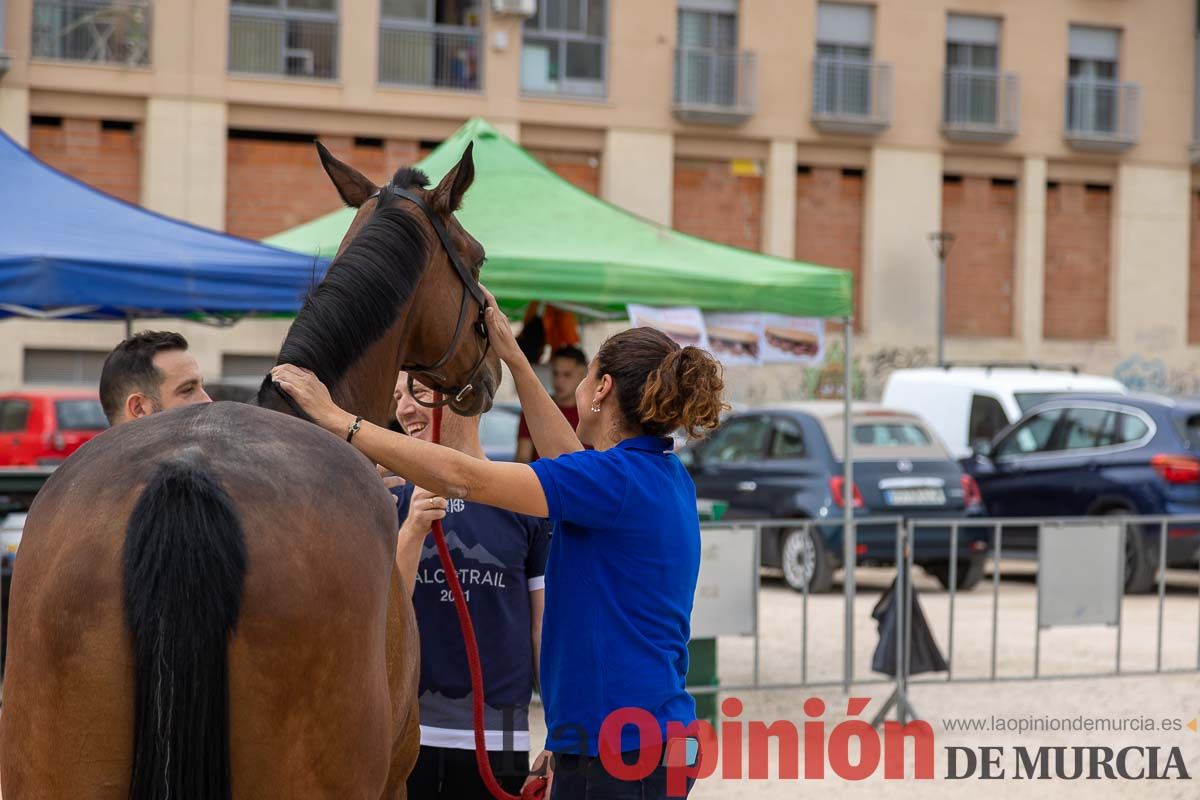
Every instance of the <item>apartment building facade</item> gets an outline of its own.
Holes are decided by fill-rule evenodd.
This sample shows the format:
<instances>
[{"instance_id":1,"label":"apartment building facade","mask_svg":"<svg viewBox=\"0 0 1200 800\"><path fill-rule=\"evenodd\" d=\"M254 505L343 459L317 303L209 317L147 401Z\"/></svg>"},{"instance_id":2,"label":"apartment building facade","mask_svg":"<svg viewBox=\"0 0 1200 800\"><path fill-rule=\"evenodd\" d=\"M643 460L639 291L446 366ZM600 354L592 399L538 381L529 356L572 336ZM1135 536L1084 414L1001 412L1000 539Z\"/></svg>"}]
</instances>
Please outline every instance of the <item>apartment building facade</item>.
<instances>
[{"instance_id":1,"label":"apartment building facade","mask_svg":"<svg viewBox=\"0 0 1200 800\"><path fill-rule=\"evenodd\" d=\"M0 127L49 163L131 203L257 239L333 210L340 203L312 154L313 137L378 180L427 151L471 116L484 116L568 181L649 219L729 244L853 271L859 371L873 392L891 367L928 361L936 348L938 267L929 234L954 234L946 262L946 353L951 361L1029 361L1075 365L1154 389L1200 392L1200 172L1196 170L1197 0L841 0L0 0ZM0 386L89 379L103 350L123 334L118 325L0 322ZM226 331L184 324L209 375L260 376L285 329L280 322L246 321ZM799 384L779 370L740 374L751 400L796 395Z\"/></svg>"}]
</instances>

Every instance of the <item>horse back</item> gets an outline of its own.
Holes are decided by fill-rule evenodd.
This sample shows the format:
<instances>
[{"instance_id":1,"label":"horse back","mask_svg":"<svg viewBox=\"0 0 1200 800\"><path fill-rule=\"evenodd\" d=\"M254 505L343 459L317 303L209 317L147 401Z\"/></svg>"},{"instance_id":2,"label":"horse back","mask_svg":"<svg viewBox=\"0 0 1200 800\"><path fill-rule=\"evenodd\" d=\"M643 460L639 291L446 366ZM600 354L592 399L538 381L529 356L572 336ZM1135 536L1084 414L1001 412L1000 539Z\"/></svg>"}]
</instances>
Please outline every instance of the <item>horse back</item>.
<instances>
[{"instance_id":1,"label":"horse back","mask_svg":"<svg viewBox=\"0 0 1200 800\"><path fill-rule=\"evenodd\" d=\"M218 403L169 411L119 426L85 444L47 483L31 508L13 578L4 713L0 720L0 751L6 800L31 796L128 797L132 757L135 661L122 578L122 559L133 509L158 470L170 463L194 465L226 493L244 538L246 571L241 607L228 647L232 762L236 797L277 795L287 775L317 783L348 780L343 771L353 768L369 778L387 772L390 719L367 707L366 698L383 710L389 709L385 637L397 526L393 501L367 460L336 437L291 417L237 403ZM368 741L344 766L325 762L348 757L316 740L358 742Z\"/></svg>"}]
</instances>

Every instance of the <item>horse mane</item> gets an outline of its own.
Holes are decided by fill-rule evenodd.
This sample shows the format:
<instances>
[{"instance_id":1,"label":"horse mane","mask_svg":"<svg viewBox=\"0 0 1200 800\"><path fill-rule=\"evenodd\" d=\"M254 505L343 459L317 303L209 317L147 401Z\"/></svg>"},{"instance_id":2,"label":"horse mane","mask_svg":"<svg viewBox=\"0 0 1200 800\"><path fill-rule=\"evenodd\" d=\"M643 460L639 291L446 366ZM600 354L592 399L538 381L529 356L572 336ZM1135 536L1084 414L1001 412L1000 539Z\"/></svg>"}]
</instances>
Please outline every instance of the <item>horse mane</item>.
<instances>
[{"instance_id":1,"label":"horse mane","mask_svg":"<svg viewBox=\"0 0 1200 800\"><path fill-rule=\"evenodd\" d=\"M330 267L324 279L309 292L283 343L276 364L289 363L312 370L331 390L347 371L392 325L412 296L427 262L430 245L423 227L415 215L395 207L385 207L381 207ZM279 396L268 375L258 390L258 404L271 407ZM425 178L418 170L402 169L396 173L416 173L415 177Z\"/></svg>"}]
</instances>

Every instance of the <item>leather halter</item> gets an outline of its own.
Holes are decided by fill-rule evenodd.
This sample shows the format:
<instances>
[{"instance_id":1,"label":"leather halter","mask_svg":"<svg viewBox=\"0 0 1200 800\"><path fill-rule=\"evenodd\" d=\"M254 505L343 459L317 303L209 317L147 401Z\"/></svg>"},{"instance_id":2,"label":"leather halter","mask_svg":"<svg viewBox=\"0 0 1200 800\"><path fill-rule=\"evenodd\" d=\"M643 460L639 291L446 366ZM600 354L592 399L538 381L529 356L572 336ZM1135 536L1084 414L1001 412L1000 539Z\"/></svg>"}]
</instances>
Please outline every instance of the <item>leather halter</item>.
<instances>
[{"instance_id":1,"label":"leather halter","mask_svg":"<svg viewBox=\"0 0 1200 800\"><path fill-rule=\"evenodd\" d=\"M449 234L440 218L429 207L422 197L408 190L396 188L389 183L367 199L378 198L385 190L390 195L409 200L422 211L435 231L453 267L463 285L463 292L454 333L446 350L434 363L427 365L414 363L402 364L400 369L408 373L408 389L415 402L427 408L443 406L456 401L460 402L473 391L473 381L481 368L490 350L490 338L488 334L485 315L488 304L480 284L471 271L466 268L452 244ZM454 356L461 335L467 320L469 299L474 299L479 308L478 317L471 326L484 341L480 356L470 371L463 386L443 389L440 395L446 399L427 402L419 399L414 390L414 375L418 373L429 376L449 363Z\"/></svg>"}]
</instances>

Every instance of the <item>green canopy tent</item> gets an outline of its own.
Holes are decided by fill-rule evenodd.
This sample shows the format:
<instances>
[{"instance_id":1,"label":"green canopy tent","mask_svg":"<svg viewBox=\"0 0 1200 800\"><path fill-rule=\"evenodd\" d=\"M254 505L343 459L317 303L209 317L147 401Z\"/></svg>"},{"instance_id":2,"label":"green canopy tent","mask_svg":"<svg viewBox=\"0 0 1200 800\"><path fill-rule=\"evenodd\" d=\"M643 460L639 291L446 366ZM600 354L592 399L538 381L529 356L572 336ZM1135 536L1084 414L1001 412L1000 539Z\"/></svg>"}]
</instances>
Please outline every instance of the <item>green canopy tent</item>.
<instances>
[{"instance_id":1,"label":"green canopy tent","mask_svg":"<svg viewBox=\"0 0 1200 800\"><path fill-rule=\"evenodd\" d=\"M847 272L741 250L683 234L638 217L586 193L562 179L482 119L472 119L418 164L435 183L456 164L468 142L474 141L476 178L457 217L488 251L483 281L507 307L531 301L572 303L608 311L623 311L627 303L664 306L693 305L709 311L761 311L808 317L842 317L850 315L852 276ZM332 257L354 215L354 209L341 209L264 240L269 244L315 256Z\"/></svg>"},{"instance_id":2,"label":"green canopy tent","mask_svg":"<svg viewBox=\"0 0 1200 800\"><path fill-rule=\"evenodd\" d=\"M628 303L656 306L696 306L706 311L774 312L801 317L840 318L847 323L852 313L852 277L849 272L742 250L684 234L639 217L591 195L566 182L481 118L469 121L418 164L435 184L456 164L468 143L474 141L475 180L457 217L488 252L482 279L510 314L528 302L544 301L623 315ZM346 207L268 238L265 243L313 256L332 259L356 212ZM846 323L844 355L846 418L850 419L852 330ZM853 505L852 458L845 458L846 523L851 521ZM846 686L852 673L852 608L846 607ZM855 545L852 525L847 525L844 563L855 563ZM846 425L845 453L851 453L851 426Z\"/></svg>"}]
</instances>

